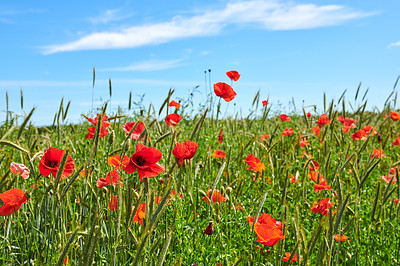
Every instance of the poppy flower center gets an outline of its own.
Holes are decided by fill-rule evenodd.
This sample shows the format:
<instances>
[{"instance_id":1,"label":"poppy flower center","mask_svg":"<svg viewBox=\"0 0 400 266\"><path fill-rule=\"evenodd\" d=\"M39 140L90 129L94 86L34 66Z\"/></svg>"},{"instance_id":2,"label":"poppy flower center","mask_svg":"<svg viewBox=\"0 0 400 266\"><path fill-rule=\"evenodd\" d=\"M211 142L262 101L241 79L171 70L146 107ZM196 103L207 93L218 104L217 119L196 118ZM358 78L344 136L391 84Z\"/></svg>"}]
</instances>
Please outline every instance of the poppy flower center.
<instances>
[{"instance_id":1,"label":"poppy flower center","mask_svg":"<svg viewBox=\"0 0 400 266\"><path fill-rule=\"evenodd\" d=\"M135 163L139 166L143 166L146 162L145 158L141 157L137 157L135 161Z\"/></svg>"},{"instance_id":2,"label":"poppy flower center","mask_svg":"<svg viewBox=\"0 0 400 266\"><path fill-rule=\"evenodd\" d=\"M58 162L56 161L47 161L46 164L46 166L50 168L54 168L58 167Z\"/></svg>"}]
</instances>

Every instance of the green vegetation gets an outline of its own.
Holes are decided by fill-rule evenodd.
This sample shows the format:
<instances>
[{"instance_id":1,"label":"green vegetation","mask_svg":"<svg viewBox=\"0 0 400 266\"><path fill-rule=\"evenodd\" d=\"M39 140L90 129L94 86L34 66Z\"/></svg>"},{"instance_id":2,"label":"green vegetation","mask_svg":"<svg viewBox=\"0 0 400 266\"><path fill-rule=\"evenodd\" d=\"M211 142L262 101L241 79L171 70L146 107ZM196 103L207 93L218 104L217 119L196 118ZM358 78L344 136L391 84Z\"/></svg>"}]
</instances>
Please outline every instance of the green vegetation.
<instances>
[{"instance_id":1,"label":"green vegetation","mask_svg":"<svg viewBox=\"0 0 400 266\"><path fill-rule=\"evenodd\" d=\"M228 105L223 101L213 105L210 99L196 114L190 100L181 100L181 108L168 107L175 94L171 90L163 105L157 111L154 106L135 111L130 96L129 109L108 115L106 103L99 112L99 119L93 123L67 124L69 105L62 102L51 127L36 127L30 122L34 109L26 116L24 122L18 126L16 118L7 105L7 119L0 125L0 192L16 188L23 190L29 199L18 211L0 218L0 265L63 265L66 257L69 265L278 265L284 265L285 251L298 258L294 265L392 265L398 263L400 238L399 206L395 200L400 198L398 167L400 163L399 147L393 144L398 137L400 121L396 121L395 105L396 95L390 95L382 111L366 112L366 96L361 99L358 92L352 105L343 95L338 102L324 102L323 112L318 113L313 109L303 108L304 114L289 114L291 121L281 121L278 113L272 114L270 105L262 106L259 94L254 98L250 115L245 118L224 116L222 110ZM157 162L166 168L157 176L140 179L137 171L131 173L117 168L123 186L111 184L98 189L97 180L116 168L108 163L108 158L115 155L133 156L139 142L162 152L162 158ZM258 225L249 225L248 216L261 217L264 212L282 223L282 233L285 237L272 246L260 244L254 230ZM64 150L57 168L67 170L69 155L74 159L74 169L65 179L60 169L56 175L43 176L39 167L42 156L51 147ZM172 152L177 144L190 140L199 145L193 157L180 164ZM142 120L145 128L136 139L130 139L122 129L124 123ZM10 170L11 162L23 164L30 169L30 178L24 179ZM315 204L328 197L334 205L324 214L311 211ZM184 117L176 127L168 126L163 118L175 112ZM209 189L220 192L225 201L214 203L204 199ZM136 216L141 203L145 203L145 217L140 225ZM315 191L314 187L324 180L332 190ZM250 164L244 161L251 154L260 159L259 163ZM215 150L223 150L226 154L225 159L212 157ZM212 235L203 233L210 221L213 225ZM338 242L334 237L338 234L350 237L346 241ZM282 137L285 128L293 128L294 134ZM116 209L109 202L115 195L118 199ZM88 127L94 127L91 138L87 139ZM322 113L327 114L327 120L323 121ZM128 135L136 130L137 122ZM314 172L317 180L311 180ZM318 127L317 120L324 123ZM317 126L321 132L316 136ZM385 157L377 152L383 150Z\"/></svg>"}]
</instances>

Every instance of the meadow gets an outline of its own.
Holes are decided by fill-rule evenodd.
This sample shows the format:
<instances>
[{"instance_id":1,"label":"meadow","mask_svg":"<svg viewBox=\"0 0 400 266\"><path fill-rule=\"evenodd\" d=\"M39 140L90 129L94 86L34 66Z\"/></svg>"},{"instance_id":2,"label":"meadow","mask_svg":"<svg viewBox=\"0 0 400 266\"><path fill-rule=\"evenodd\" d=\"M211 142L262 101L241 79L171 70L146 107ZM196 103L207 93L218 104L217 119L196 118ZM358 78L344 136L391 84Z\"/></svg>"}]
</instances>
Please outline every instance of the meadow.
<instances>
[{"instance_id":1,"label":"meadow","mask_svg":"<svg viewBox=\"0 0 400 266\"><path fill-rule=\"evenodd\" d=\"M336 101L323 99L323 106L302 107L301 112L281 113L257 93L248 107L252 109L248 116L224 115L228 103L235 98L234 84L240 76L234 71L229 71L227 80L230 84L219 82L210 87L202 106L193 106L193 96L175 95L173 90L166 91L164 104L144 107L133 102L130 94L128 106L120 107L118 112L108 113L108 102L91 114L83 114L83 123L68 123L69 104L62 102L51 126L36 127L31 121L35 108L21 118L7 105L7 119L0 124L0 199L3 204L0 209L0 265L324 265L393 265L399 262L400 231L399 210L400 187L397 181L399 172L400 114L396 112L397 95L394 89L381 110L366 111L367 98L360 88L350 101L345 93Z\"/></svg>"}]
</instances>

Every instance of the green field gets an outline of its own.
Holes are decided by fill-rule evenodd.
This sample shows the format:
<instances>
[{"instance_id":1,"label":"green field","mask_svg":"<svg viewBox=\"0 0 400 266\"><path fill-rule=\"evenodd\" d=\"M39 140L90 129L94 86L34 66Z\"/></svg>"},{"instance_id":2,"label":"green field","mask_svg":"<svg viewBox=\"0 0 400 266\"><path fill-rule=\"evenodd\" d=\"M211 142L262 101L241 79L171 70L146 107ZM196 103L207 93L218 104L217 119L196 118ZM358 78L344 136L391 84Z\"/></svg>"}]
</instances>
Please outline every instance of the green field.
<instances>
[{"instance_id":1,"label":"green field","mask_svg":"<svg viewBox=\"0 0 400 266\"><path fill-rule=\"evenodd\" d=\"M121 106L118 112L109 113L106 104L96 111L83 116L83 123L68 123L68 106L62 102L51 126L35 127L31 121L35 109L21 117L7 107L7 119L0 124L0 198L4 204L0 209L0 233L0 265L132 265L287 265L291 260L293 265L393 265L399 262L400 231L399 210L400 187L398 183L400 131L400 116L396 111L396 94L391 94L381 110L366 111L367 99L359 92L349 100L345 94L337 101L324 100L321 106L305 107L299 112L282 113L271 109L274 103L265 104L258 93L248 105L251 111L246 118L238 114L225 115L228 104L221 98L235 98L227 91L217 92L210 93L202 106L193 106L192 95L180 99L180 108L170 102L182 96L169 91L162 106L148 106L144 109L129 102L129 106ZM13 172L9 165L13 163L24 164Z\"/></svg>"}]
</instances>

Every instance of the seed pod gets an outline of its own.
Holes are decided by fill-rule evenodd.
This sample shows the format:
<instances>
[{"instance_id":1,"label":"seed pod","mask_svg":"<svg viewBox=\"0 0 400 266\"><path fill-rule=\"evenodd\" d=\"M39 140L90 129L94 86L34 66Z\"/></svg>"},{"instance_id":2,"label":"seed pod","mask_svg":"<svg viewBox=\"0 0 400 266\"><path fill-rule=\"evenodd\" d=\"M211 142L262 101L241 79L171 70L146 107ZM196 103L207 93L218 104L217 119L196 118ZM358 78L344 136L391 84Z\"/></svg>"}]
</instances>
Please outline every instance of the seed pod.
<instances>
[{"instance_id":1,"label":"seed pod","mask_svg":"<svg viewBox=\"0 0 400 266\"><path fill-rule=\"evenodd\" d=\"M115 138L115 134L114 130L112 130L108 137L108 141L109 145L112 145L114 142Z\"/></svg>"}]
</instances>

